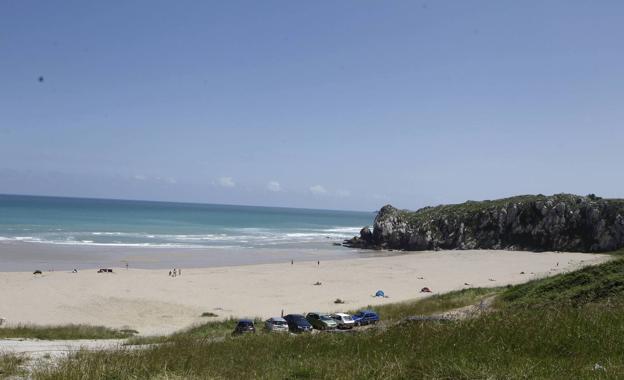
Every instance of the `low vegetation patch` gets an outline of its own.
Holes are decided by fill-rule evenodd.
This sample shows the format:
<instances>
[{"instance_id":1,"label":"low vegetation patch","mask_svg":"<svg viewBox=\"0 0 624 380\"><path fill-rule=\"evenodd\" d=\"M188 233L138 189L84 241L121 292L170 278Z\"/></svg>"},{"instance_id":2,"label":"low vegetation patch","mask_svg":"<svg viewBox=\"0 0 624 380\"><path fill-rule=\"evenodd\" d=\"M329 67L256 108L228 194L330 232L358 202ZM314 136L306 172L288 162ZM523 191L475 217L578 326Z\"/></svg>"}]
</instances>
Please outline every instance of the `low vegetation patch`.
<instances>
[{"instance_id":1,"label":"low vegetation patch","mask_svg":"<svg viewBox=\"0 0 624 380\"><path fill-rule=\"evenodd\" d=\"M205 312L201 314L201 317L218 317L218 315L212 312Z\"/></svg>"},{"instance_id":2,"label":"low vegetation patch","mask_svg":"<svg viewBox=\"0 0 624 380\"><path fill-rule=\"evenodd\" d=\"M587 267L573 272L533 281L512 287L500 295L499 300L499 306L533 308L547 306L558 306L562 304L568 304L572 306L578 306L590 303L607 302L624 298L624 259L617 259L601 265Z\"/></svg>"},{"instance_id":3,"label":"low vegetation patch","mask_svg":"<svg viewBox=\"0 0 624 380\"><path fill-rule=\"evenodd\" d=\"M18 376L24 372L22 368L26 361L26 359L22 356L17 355L13 354L0 354L0 379L8 378L12 376Z\"/></svg>"},{"instance_id":4,"label":"low vegetation patch","mask_svg":"<svg viewBox=\"0 0 624 380\"><path fill-rule=\"evenodd\" d=\"M0 328L0 338L22 338L29 339L52 340L94 339L118 339L131 337L138 332L135 330L117 330L101 326L97 326L74 324L57 326L20 325L13 327L9 326Z\"/></svg>"},{"instance_id":5,"label":"low vegetation patch","mask_svg":"<svg viewBox=\"0 0 624 380\"><path fill-rule=\"evenodd\" d=\"M376 311L381 317L384 322L397 322L409 316L422 315L426 315L443 312L477 303L482 299L495 295L501 292L503 288L470 288L438 295L434 295L420 300L395 303L384 305L370 306L361 309L368 309Z\"/></svg>"},{"instance_id":6,"label":"low vegetation patch","mask_svg":"<svg viewBox=\"0 0 624 380\"><path fill-rule=\"evenodd\" d=\"M167 336L157 336L135 337L128 339L125 345L135 345L152 344L170 342L183 338L198 339L206 339L212 341L222 340L225 338L230 336L238 321L236 318L227 318L229 319L218 321L212 321L194 326ZM260 330L264 321L259 318L255 318L254 323L259 331Z\"/></svg>"}]
</instances>

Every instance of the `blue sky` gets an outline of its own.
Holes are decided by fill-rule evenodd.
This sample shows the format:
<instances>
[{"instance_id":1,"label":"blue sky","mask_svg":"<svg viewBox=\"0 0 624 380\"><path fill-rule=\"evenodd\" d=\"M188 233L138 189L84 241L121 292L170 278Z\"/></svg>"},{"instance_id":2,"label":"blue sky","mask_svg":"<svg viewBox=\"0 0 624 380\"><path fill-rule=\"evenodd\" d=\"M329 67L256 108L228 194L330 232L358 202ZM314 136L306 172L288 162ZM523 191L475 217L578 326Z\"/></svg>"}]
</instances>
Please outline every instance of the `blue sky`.
<instances>
[{"instance_id":1,"label":"blue sky","mask_svg":"<svg viewBox=\"0 0 624 380\"><path fill-rule=\"evenodd\" d=\"M624 93L624 1L323 1L305 2L283 1L242 2L86 1L39 2L14 0L0 2L0 193L38 194L344 209L374 210L387 203L406 208L531 193L594 193L609 197L623 197Z\"/></svg>"}]
</instances>

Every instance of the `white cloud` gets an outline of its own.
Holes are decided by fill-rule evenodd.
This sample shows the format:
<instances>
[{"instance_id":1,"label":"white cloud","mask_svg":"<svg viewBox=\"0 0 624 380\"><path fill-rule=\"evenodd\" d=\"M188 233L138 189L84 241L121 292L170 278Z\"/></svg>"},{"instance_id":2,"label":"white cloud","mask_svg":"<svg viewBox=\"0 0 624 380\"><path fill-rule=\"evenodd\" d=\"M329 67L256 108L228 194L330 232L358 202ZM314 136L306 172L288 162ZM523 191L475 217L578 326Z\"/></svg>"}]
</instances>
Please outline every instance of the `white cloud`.
<instances>
[{"instance_id":1,"label":"white cloud","mask_svg":"<svg viewBox=\"0 0 624 380\"><path fill-rule=\"evenodd\" d=\"M178 183L176 179L171 177L158 177L160 176L153 177L140 174L137 174L132 177L133 180L142 182L144 181L148 181L152 183L159 183L174 184Z\"/></svg>"},{"instance_id":2,"label":"white cloud","mask_svg":"<svg viewBox=\"0 0 624 380\"><path fill-rule=\"evenodd\" d=\"M337 196L342 197L349 197L351 194L349 190L337 190L336 193Z\"/></svg>"},{"instance_id":3,"label":"white cloud","mask_svg":"<svg viewBox=\"0 0 624 380\"><path fill-rule=\"evenodd\" d=\"M235 187L236 185L237 184L233 181L232 177L221 177L217 179L217 183L219 186L226 187Z\"/></svg>"},{"instance_id":4,"label":"white cloud","mask_svg":"<svg viewBox=\"0 0 624 380\"><path fill-rule=\"evenodd\" d=\"M309 188L309 191L314 194L326 194L327 192L327 190L321 185L314 185Z\"/></svg>"},{"instance_id":5,"label":"white cloud","mask_svg":"<svg viewBox=\"0 0 624 380\"><path fill-rule=\"evenodd\" d=\"M267 189L270 191L274 192L278 192L282 191L282 189L280 183L276 181L269 181L267 184Z\"/></svg>"}]
</instances>

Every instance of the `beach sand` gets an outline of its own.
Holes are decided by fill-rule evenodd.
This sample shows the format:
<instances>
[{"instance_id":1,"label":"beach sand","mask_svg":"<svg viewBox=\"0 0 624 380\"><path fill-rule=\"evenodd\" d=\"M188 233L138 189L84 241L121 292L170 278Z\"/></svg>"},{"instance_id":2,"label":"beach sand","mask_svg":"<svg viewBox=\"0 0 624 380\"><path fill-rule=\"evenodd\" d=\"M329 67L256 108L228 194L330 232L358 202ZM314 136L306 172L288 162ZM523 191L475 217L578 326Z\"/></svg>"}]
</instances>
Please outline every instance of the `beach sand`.
<instances>
[{"instance_id":1,"label":"beach sand","mask_svg":"<svg viewBox=\"0 0 624 380\"><path fill-rule=\"evenodd\" d=\"M427 296L419 290L427 286L436 294L469 287L490 287L521 283L533 279L576 269L582 266L601 263L609 259L608 255L545 252L539 253L485 250L467 251L418 252L398 255L327 261L296 261L292 266L289 259L285 263L205 268L182 268L182 275L174 278L168 276L168 270L115 268L113 274L98 274L94 269L82 270L77 273L54 271L36 277L30 272L0 272L0 317L6 318L6 324L31 323L40 325L78 323L137 329L142 335L165 334L212 319L199 316L204 312L215 312L220 318L235 317L267 317L290 313L346 311L366 306L416 299ZM373 294L381 288L390 298L373 298ZM333 304L336 297L345 300L345 305ZM323 285L312 285L318 281Z\"/></svg>"}]
</instances>

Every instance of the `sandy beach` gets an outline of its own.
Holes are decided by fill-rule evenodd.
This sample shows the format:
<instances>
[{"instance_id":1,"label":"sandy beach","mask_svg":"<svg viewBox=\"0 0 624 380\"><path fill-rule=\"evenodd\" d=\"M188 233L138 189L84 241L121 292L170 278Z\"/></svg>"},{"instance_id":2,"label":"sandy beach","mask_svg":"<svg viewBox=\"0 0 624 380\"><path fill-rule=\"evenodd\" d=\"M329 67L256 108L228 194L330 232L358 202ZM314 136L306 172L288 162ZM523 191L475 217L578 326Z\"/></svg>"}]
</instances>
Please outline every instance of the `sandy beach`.
<instances>
[{"instance_id":1,"label":"sandy beach","mask_svg":"<svg viewBox=\"0 0 624 380\"><path fill-rule=\"evenodd\" d=\"M0 315L9 324L27 323L50 324L84 323L119 328L134 328L144 335L166 334L209 319L199 316L204 312L215 312L220 318L235 317L257 317L266 318L284 313L325 312L356 309L364 306L409 300L428 296L419 290L426 286L436 294L469 287L488 287L514 284L603 262L609 259L608 255L545 252L541 253L482 250L464 251L421 252L391 256L325 261L300 261L269 264L203 268L182 268L182 274L174 278L168 275L168 270L115 268L113 274L99 274L93 269L81 270L77 273L63 271L45 272L38 277L29 272L0 272ZM371 296L381 288L390 298L375 298ZM333 304L336 297L345 300L345 305Z\"/></svg>"}]
</instances>

